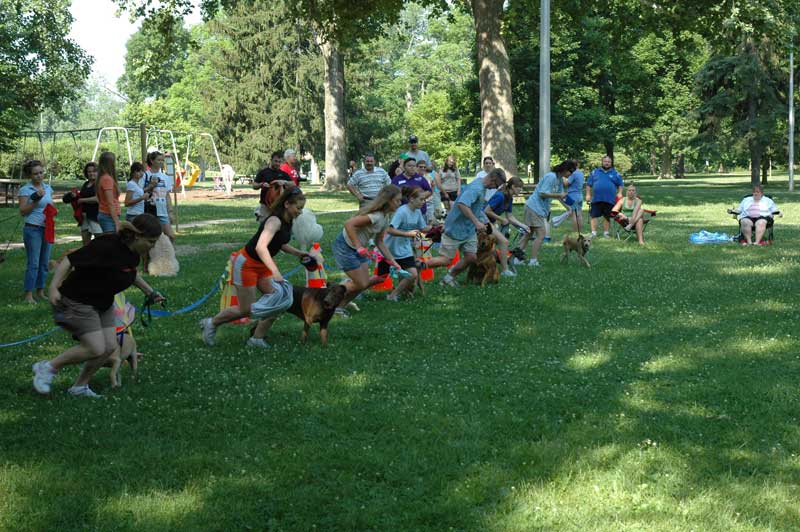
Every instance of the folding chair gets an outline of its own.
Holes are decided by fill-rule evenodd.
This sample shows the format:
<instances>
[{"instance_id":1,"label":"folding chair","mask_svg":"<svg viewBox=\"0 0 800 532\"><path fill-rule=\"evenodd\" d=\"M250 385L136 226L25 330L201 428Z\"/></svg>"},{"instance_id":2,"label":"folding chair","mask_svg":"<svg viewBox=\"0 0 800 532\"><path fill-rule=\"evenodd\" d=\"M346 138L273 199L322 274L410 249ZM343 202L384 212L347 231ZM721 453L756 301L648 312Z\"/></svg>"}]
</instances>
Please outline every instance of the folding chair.
<instances>
[{"instance_id":1,"label":"folding chair","mask_svg":"<svg viewBox=\"0 0 800 532\"><path fill-rule=\"evenodd\" d=\"M774 242L774 218L782 215L781 211L773 211L772 216L766 217L767 225L764 233L762 242L766 245L772 245ZM727 213L732 215L737 221L738 227L738 234L733 239L733 241L741 243L746 241L741 226L741 221L738 217L740 212L735 209L728 209ZM742 200L752 196L752 194L748 194L743 196ZM752 228L752 236L754 239L755 233L755 227ZM771 200L771 196L763 195Z\"/></svg>"},{"instance_id":2,"label":"folding chair","mask_svg":"<svg viewBox=\"0 0 800 532\"><path fill-rule=\"evenodd\" d=\"M614 220L617 224L616 229L616 238L619 240L626 241L631 238L636 236L636 232L635 227L630 230L625 229L627 226L626 219L619 211L612 211L611 213ZM642 209L643 233L644 234L651 219L656 216L657 212L656 210ZM624 238L622 237L624 233Z\"/></svg>"}]
</instances>

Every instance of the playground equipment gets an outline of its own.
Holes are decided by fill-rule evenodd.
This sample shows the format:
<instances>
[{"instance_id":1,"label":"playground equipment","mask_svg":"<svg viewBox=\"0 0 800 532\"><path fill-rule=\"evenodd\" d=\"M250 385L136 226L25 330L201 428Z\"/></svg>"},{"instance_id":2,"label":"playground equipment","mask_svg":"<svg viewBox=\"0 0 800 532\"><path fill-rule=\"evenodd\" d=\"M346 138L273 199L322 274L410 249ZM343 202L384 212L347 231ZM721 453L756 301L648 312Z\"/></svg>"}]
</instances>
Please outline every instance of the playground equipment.
<instances>
[{"instance_id":1,"label":"playground equipment","mask_svg":"<svg viewBox=\"0 0 800 532\"><path fill-rule=\"evenodd\" d=\"M228 173L223 171L223 167L216 144L212 135L206 132L203 132L196 135L201 139L206 137L210 140L218 166L220 172L223 176L225 183L226 194L230 196L232 189L232 180L226 177ZM190 132L187 136L187 145L185 155L185 162L184 167L189 167L189 154L193 135Z\"/></svg>"},{"instance_id":2,"label":"playground equipment","mask_svg":"<svg viewBox=\"0 0 800 532\"><path fill-rule=\"evenodd\" d=\"M128 160L128 164L129 168L133 161L130 140L128 133L128 128L119 126L113 126L109 127L104 127L99 130L95 146L91 160L95 162L103 133L107 131L121 131L124 133L127 150ZM117 136L118 145L119 143L119 137Z\"/></svg>"}]
</instances>

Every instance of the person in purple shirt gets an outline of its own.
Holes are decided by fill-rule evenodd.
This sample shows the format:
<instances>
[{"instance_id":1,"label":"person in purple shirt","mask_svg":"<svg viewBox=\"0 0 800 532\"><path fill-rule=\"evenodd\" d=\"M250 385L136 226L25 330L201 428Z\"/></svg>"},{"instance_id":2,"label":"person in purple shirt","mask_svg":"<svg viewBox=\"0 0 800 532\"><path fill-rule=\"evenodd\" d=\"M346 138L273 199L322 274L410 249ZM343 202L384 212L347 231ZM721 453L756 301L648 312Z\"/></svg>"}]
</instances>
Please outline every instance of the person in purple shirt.
<instances>
[{"instance_id":1,"label":"person in purple shirt","mask_svg":"<svg viewBox=\"0 0 800 532\"><path fill-rule=\"evenodd\" d=\"M421 188L427 192L424 199L426 199L432 194L432 190L428 181L425 177L416 173L417 166L416 165L417 161L412 157L408 157L403 164L404 172L401 174L392 178L392 184L401 188L406 187L417 187ZM423 204L420 210L424 217L427 212L427 205ZM403 199L403 205L407 202L405 195Z\"/></svg>"}]
</instances>

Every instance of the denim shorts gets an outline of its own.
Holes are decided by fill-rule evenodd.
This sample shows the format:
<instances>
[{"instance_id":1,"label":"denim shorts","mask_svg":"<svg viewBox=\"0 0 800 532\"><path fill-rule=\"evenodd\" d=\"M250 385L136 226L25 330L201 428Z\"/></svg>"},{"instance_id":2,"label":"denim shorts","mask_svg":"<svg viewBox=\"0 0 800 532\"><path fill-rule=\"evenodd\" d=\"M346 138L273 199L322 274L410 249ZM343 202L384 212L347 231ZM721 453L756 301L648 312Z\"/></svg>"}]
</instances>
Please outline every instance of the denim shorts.
<instances>
[{"instance_id":1,"label":"denim shorts","mask_svg":"<svg viewBox=\"0 0 800 532\"><path fill-rule=\"evenodd\" d=\"M345 272L357 269L363 265L368 263L369 259L358 254L358 251L349 246L345 240L343 235L340 233L336 239L334 240L333 247L334 258L338 266Z\"/></svg>"},{"instance_id":2,"label":"denim shorts","mask_svg":"<svg viewBox=\"0 0 800 532\"><path fill-rule=\"evenodd\" d=\"M108 214L102 213L98 213L98 222L104 234L105 233L112 233L116 232L116 227L113 218Z\"/></svg>"}]
</instances>

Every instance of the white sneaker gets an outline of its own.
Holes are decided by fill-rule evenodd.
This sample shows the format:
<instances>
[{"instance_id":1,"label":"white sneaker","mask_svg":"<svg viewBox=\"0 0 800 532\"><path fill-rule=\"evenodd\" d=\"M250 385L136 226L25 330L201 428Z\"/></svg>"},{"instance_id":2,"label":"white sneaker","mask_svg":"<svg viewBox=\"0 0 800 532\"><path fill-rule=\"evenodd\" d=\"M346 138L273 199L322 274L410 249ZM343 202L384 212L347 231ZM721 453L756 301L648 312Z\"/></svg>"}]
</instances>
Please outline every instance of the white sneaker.
<instances>
[{"instance_id":1,"label":"white sneaker","mask_svg":"<svg viewBox=\"0 0 800 532\"><path fill-rule=\"evenodd\" d=\"M350 313L344 308L339 307L335 309L334 315L345 319L350 318Z\"/></svg>"},{"instance_id":2,"label":"white sneaker","mask_svg":"<svg viewBox=\"0 0 800 532\"><path fill-rule=\"evenodd\" d=\"M264 349L270 348L270 345L262 338L250 337L245 344L249 347L256 347Z\"/></svg>"},{"instance_id":3,"label":"white sneaker","mask_svg":"<svg viewBox=\"0 0 800 532\"><path fill-rule=\"evenodd\" d=\"M606 231L606 232L603 233L603 238L610 238L610 233Z\"/></svg>"},{"instance_id":4,"label":"white sneaker","mask_svg":"<svg viewBox=\"0 0 800 532\"><path fill-rule=\"evenodd\" d=\"M595 231L591 231L591 236L594 237L592 238L597 237L597 232Z\"/></svg>"},{"instance_id":5,"label":"white sneaker","mask_svg":"<svg viewBox=\"0 0 800 532\"><path fill-rule=\"evenodd\" d=\"M344 308L348 310L349 311L360 312L360 308L359 307L355 302L351 301Z\"/></svg>"},{"instance_id":6,"label":"white sneaker","mask_svg":"<svg viewBox=\"0 0 800 532\"><path fill-rule=\"evenodd\" d=\"M90 389L88 385L83 385L81 386L73 386L68 389L68 391L72 396L79 397L87 397L97 399L104 397L96 393Z\"/></svg>"},{"instance_id":7,"label":"white sneaker","mask_svg":"<svg viewBox=\"0 0 800 532\"><path fill-rule=\"evenodd\" d=\"M537 267L541 265L537 259L530 259L527 265L533 267Z\"/></svg>"},{"instance_id":8,"label":"white sneaker","mask_svg":"<svg viewBox=\"0 0 800 532\"><path fill-rule=\"evenodd\" d=\"M386 300L389 301L394 302L398 302L399 300L398 296L390 294L386 296Z\"/></svg>"},{"instance_id":9,"label":"white sneaker","mask_svg":"<svg viewBox=\"0 0 800 532\"><path fill-rule=\"evenodd\" d=\"M51 384L55 376L55 375L52 371L52 367L48 361L41 361L33 364L32 368L34 373L33 382L33 386L36 391L41 394L48 394L51 390Z\"/></svg>"},{"instance_id":10,"label":"white sneaker","mask_svg":"<svg viewBox=\"0 0 800 532\"><path fill-rule=\"evenodd\" d=\"M202 337L205 344L209 346L213 346L215 342L216 328L213 324L212 318L206 318L200 320L200 327L202 331Z\"/></svg>"},{"instance_id":11,"label":"white sneaker","mask_svg":"<svg viewBox=\"0 0 800 532\"><path fill-rule=\"evenodd\" d=\"M552 226L555 227L559 227L567 217L567 215L570 213L566 212L563 214L555 217L552 221Z\"/></svg>"},{"instance_id":12,"label":"white sneaker","mask_svg":"<svg viewBox=\"0 0 800 532\"><path fill-rule=\"evenodd\" d=\"M444 276L444 277L441 282L441 284L454 288L458 288L460 286L457 282L454 277L452 277L449 273Z\"/></svg>"},{"instance_id":13,"label":"white sneaker","mask_svg":"<svg viewBox=\"0 0 800 532\"><path fill-rule=\"evenodd\" d=\"M511 260L511 264L515 266L518 266L526 264L525 261L519 259L515 257L512 257Z\"/></svg>"},{"instance_id":14,"label":"white sneaker","mask_svg":"<svg viewBox=\"0 0 800 532\"><path fill-rule=\"evenodd\" d=\"M502 271L500 275L504 277L516 277L517 275L516 273L509 269Z\"/></svg>"}]
</instances>

